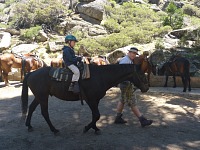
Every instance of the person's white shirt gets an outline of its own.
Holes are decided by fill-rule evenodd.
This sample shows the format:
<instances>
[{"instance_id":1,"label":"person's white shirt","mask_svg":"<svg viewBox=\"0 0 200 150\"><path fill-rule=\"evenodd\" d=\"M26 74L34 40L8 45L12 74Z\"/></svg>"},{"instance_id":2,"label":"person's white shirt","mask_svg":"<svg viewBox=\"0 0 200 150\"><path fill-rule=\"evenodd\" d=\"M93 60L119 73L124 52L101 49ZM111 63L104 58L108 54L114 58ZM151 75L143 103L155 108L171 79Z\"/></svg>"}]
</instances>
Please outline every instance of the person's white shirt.
<instances>
[{"instance_id":1,"label":"person's white shirt","mask_svg":"<svg viewBox=\"0 0 200 150\"><path fill-rule=\"evenodd\" d=\"M129 57L128 55L124 56L119 62L119 64L133 64L133 62Z\"/></svg>"}]
</instances>

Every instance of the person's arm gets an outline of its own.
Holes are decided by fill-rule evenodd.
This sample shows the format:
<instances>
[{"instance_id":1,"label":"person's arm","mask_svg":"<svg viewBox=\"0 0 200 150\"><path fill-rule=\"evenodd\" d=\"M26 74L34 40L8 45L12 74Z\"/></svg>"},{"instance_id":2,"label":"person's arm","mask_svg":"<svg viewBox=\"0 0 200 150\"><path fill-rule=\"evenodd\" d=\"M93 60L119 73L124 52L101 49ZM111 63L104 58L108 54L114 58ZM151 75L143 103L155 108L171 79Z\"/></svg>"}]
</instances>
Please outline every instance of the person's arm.
<instances>
[{"instance_id":1,"label":"person's arm","mask_svg":"<svg viewBox=\"0 0 200 150\"><path fill-rule=\"evenodd\" d=\"M65 62L70 62L77 63L77 57L72 55L70 52L70 50L64 50L63 54L63 58Z\"/></svg>"}]
</instances>

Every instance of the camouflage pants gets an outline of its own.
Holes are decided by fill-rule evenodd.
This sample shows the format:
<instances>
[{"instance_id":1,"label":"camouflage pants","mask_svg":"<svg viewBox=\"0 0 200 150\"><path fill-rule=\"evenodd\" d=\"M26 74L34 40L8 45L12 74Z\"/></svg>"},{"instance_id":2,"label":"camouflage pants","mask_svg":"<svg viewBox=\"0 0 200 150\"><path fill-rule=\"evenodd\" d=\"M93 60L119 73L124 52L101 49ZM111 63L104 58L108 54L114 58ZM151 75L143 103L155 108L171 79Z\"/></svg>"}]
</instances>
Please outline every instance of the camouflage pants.
<instances>
[{"instance_id":1,"label":"camouflage pants","mask_svg":"<svg viewBox=\"0 0 200 150\"><path fill-rule=\"evenodd\" d=\"M124 104L128 104L126 105L133 107L131 106L136 106L138 101L136 97L136 94L134 93L136 89L133 84L128 81L127 81L120 83L121 96L121 100L120 101Z\"/></svg>"}]
</instances>

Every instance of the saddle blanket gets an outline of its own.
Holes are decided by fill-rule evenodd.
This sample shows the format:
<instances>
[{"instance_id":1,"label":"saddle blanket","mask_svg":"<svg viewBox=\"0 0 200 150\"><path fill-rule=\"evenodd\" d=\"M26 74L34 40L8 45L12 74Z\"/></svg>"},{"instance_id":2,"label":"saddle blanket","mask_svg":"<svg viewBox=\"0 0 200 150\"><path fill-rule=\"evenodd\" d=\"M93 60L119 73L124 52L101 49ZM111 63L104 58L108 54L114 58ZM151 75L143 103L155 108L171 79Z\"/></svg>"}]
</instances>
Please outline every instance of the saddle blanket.
<instances>
[{"instance_id":1,"label":"saddle blanket","mask_svg":"<svg viewBox=\"0 0 200 150\"><path fill-rule=\"evenodd\" d=\"M49 72L49 76L56 80L57 81L67 81L72 79L73 73L69 68L58 68L52 67ZM87 64L84 64L83 67L83 71L81 71L81 79L86 79L90 78L90 74L89 67Z\"/></svg>"}]
</instances>

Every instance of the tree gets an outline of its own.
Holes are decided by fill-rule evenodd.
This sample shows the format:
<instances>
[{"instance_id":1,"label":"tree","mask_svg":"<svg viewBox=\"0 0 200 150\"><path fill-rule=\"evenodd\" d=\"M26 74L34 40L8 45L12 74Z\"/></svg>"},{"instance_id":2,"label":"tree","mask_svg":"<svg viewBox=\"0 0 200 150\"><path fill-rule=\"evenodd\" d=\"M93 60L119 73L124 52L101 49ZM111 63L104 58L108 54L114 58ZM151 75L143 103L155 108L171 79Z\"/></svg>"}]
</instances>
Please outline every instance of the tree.
<instances>
[{"instance_id":1,"label":"tree","mask_svg":"<svg viewBox=\"0 0 200 150\"><path fill-rule=\"evenodd\" d=\"M165 18L164 16L163 25L165 26L167 25L172 27L174 29L178 29L182 27L183 23L183 14L182 10L177 8L177 6L173 3L175 2L170 2L167 8L166 7L166 11L168 15Z\"/></svg>"}]
</instances>

